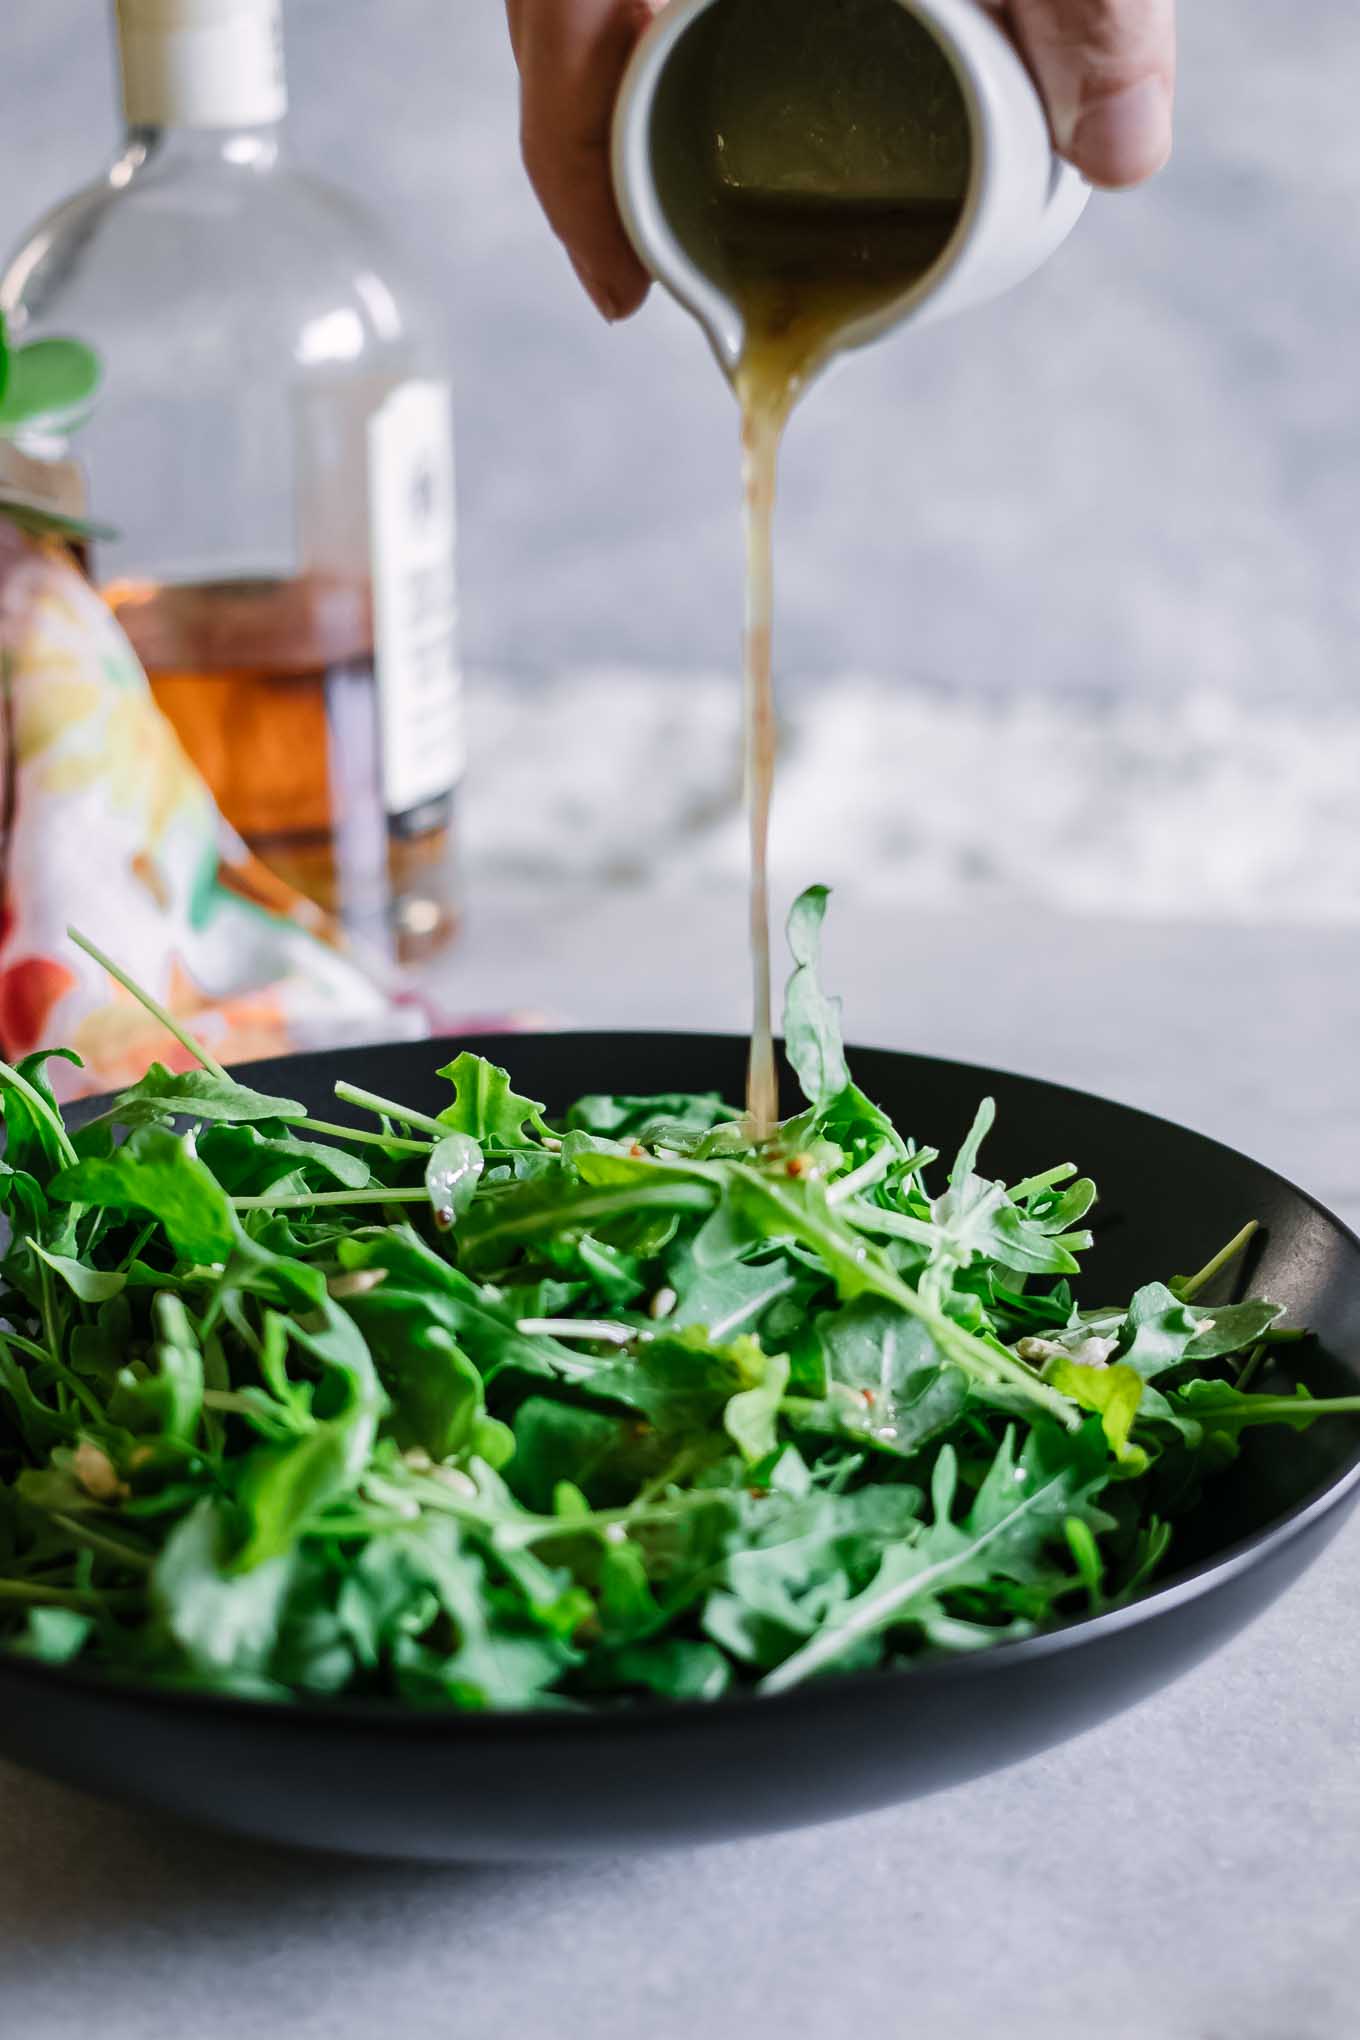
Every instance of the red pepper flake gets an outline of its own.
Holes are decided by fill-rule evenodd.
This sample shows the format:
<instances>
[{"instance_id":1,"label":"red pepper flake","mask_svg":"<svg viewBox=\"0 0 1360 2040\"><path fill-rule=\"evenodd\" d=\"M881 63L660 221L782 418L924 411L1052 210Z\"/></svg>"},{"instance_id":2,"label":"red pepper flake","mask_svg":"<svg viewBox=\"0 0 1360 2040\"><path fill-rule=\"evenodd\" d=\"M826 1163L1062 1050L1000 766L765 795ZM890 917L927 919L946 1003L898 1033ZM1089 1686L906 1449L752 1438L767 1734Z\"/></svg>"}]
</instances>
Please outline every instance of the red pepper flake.
<instances>
[{"instance_id":1,"label":"red pepper flake","mask_svg":"<svg viewBox=\"0 0 1360 2040\"><path fill-rule=\"evenodd\" d=\"M629 1153L632 1157L639 1158L645 1158L647 1154L646 1148L635 1140L629 1149Z\"/></svg>"},{"instance_id":2,"label":"red pepper flake","mask_svg":"<svg viewBox=\"0 0 1360 2040\"><path fill-rule=\"evenodd\" d=\"M785 1165L785 1172L791 1178L798 1179L806 1174L809 1166L807 1157L800 1154L796 1154L789 1158Z\"/></svg>"},{"instance_id":3,"label":"red pepper flake","mask_svg":"<svg viewBox=\"0 0 1360 2040\"><path fill-rule=\"evenodd\" d=\"M860 1392L862 1399L866 1405L872 1407L876 1401L876 1393L868 1388L863 1388Z\"/></svg>"}]
</instances>

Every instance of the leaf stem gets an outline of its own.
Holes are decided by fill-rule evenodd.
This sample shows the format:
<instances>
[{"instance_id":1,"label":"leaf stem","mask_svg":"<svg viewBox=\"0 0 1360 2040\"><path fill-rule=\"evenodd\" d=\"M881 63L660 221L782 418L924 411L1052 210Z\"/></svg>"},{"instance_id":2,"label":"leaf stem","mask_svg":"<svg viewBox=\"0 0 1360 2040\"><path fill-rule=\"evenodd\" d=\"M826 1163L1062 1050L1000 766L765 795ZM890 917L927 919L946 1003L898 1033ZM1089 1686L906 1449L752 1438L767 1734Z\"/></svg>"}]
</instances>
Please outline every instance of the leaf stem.
<instances>
[{"instance_id":1,"label":"leaf stem","mask_svg":"<svg viewBox=\"0 0 1360 2040\"><path fill-rule=\"evenodd\" d=\"M1069 1163L1056 1166L1048 1171L1028 1177L1010 1188L1007 1193L1012 1203L1018 1203L1068 1180L1077 1174L1077 1166Z\"/></svg>"},{"instance_id":2,"label":"leaf stem","mask_svg":"<svg viewBox=\"0 0 1360 2040\"><path fill-rule=\"evenodd\" d=\"M428 1131L437 1139L443 1139L451 1129L431 1116L342 1081L335 1083L334 1091L337 1098L371 1112L376 1116L393 1119L412 1127L420 1127Z\"/></svg>"},{"instance_id":3,"label":"leaf stem","mask_svg":"<svg viewBox=\"0 0 1360 2040\"><path fill-rule=\"evenodd\" d=\"M236 1211L268 1210L273 1211L302 1210L317 1207L340 1207L414 1203L429 1203L429 1193L424 1189L385 1189L289 1194L275 1197L267 1193L251 1197L237 1197L230 1200Z\"/></svg>"},{"instance_id":4,"label":"leaf stem","mask_svg":"<svg viewBox=\"0 0 1360 2040\"><path fill-rule=\"evenodd\" d=\"M197 1039L158 1002L92 941L73 926L68 926L67 933L70 940L94 960L150 1014L160 1022L200 1064L208 1072L226 1083L234 1082L225 1069Z\"/></svg>"},{"instance_id":5,"label":"leaf stem","mask_svg":"<svg viewBox=\"0 0 1360 2040\"><path fill-rule=\"evenodd\" d=\"M884 1143L863 1163L854 1170L832 1183L827 1189L827 1201L834 1206L856 1195L862 1190L873 1186L886 1175L895 1158L895 1151L890 1144Z\"/></svg>"},{"instance_id":6,"label":"leaf stem","mask_svg":"<svg viewBox=\"0 0 1360 2040\"><path fill-rule=\"evenodd\" d=\"M1262 1340L1248 1354L1239 1372L1235 1385L1239 1392L1244 1392L1251 1381L1259 1371L1267 1353L1267 1345Z\"/></svg>"},{"instance_id":7,"label":"leaf stem","mask_svg":"<svg viewBox=\"0 0 1360 2040\"><path fill-rule=\"evenodd\" d=\"M54 1512L47 1519L84 1544L121 1564L140 1570L150 1571L153 1561L148 1554L115 1538L82 1523L79 1519Z\"/></svg>"},{"instance_id":8,"label":"leaf stem","mask_svg":"<svg viewBox=\"0 0 1360 2040\"><path fill-rule=\"evenodd\" d=\"M546 1336L558 1339L584 1339L623 1347L649 1334L640 1328L607 1321L546 1318L517 1320L516 1331L525 1336Z\"/></svg>"},{"instance_id":9,"label":"leaf stem","mask_svg":"<svg viewBox=\"0 0 1360 2040\"><path fill-rule=\"evenodd\" d=\"M386 1135L308 1118L290 1123L295 1130L316 1133L357 1144L377 1146L390 1150L429 1156L431 1149L431 1142L407 1139L394 1135Z\"/></svg>"},{"instance_id":10,"label":"leaf stem","mask_svg":"<svg viewBox=\"0 0 1360 2040\"><path fill-rule=\"evenodd\" d=\"M13 1578L0 1578L0 1602L7 1599L35 1605L53 1605L80 1608L98 1607L110 1598L107 1590L96 1589L66 1588Z\"/></svg>"},{"instance_id":11,"label":"leaf stem","mask_svg":"<svg viewBox=\"0 0 1360 2040\"><path fill-rule=\"evenodd\" d=\"M1259 1220L1251 1220L1194 1276L1174 1278L1168 1286L1180 1302L1188 1303L1228 1265L1242 1253L1260 1228Z\"/></svg>"}]
</instances>

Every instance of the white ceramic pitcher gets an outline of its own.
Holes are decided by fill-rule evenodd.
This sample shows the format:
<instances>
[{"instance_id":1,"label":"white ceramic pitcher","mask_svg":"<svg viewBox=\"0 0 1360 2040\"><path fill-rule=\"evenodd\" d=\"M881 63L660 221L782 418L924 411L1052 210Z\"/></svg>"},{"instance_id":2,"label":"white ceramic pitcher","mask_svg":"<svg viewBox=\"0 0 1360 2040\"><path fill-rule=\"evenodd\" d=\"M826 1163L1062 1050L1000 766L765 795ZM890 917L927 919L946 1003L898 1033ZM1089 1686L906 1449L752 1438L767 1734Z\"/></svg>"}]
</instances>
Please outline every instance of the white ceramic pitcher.
<instances>
[{"instance_id":1,"label":"white ceramic pitcher","mask_svg":"<svg viewBox=\"0 0 1360 2040\"><path fill-rule=\"evenodd\" d=\"M1045 112L1027 68L1006 32L980 0L896 0L939 44L960 86L969 125L971 146L967 185L954 234L933 266L898 297L847 328L840 345L858 347L907 320L934 320L994 297L1035 271L1066 238L1086 205L1090 188L1078 172L1054 154ZM641 39L626 74L616 111L613 138L614 183L625 227L642 263L701 322L726 373L734 373L744 347L743 320L739 309L680 241L658 191L653 152L653 116L659 87L681 40L702 14L726 0L669 0Z\"/></svg>"}]
</instances>

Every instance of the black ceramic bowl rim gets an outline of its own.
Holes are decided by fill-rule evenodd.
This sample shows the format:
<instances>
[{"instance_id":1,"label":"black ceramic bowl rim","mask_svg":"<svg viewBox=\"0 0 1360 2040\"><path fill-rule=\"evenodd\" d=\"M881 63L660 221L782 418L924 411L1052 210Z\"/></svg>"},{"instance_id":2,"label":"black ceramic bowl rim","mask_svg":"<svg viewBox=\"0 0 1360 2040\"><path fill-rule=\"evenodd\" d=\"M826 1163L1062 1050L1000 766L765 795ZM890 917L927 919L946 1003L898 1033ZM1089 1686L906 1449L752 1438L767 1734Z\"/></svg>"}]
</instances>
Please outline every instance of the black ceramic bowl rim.
<instances>
[{"instance_id":1,"label":"black ceramic bowl rim","mask_svg":"<svg viewBox=\"0 0 1360 2040\"><path fill-rule=\"evenodd\" d=\"M1029 1636L1000 1642L971 1653L938 1652L864 1671L824 1674L808 1684L768 1696L748 1687L707 1701L646 1699L605 1707L472 1710L424 1708L387 1700L301 1698L280 1700L119 1677L94 1667L49 1664L6 1651L4 1668L40 1686L72 1687L164 1706L308 1725L396 1731L405 1736L431 1732L475 1739L551 1732L576 1738L636 1725L653 1728L757 1711L772 1718L817 1693L846 1695L885 1683L988 1678L1021 1661L1036 1661L1118 1633L1189 1604L1251 1569L1341 1506L1360 1482L1360 1434L1345 1466L1277 1520L1207 1556L1121 1606L1045 1626ZM931 1056L927 1060L985 1079L1002 1074L1082 1103L1116 1107L1132 1121L1193 1133L1178 1122L1083 1089L956 1059ZM1360 1236L1313 1196L1276 1171L1211 1136L1194 1133L1204 1147L1251 1165L1316 1212L1360 1253ZM670 1032L693 1040L691 1030L613 1030L621 1040ZM579 1030L534 1029L531 1034L569 1041ZM407 1041L372 1045L372 1054L420 1046ZM907 1054L901 1051L867 1050L863 1044L845 1051L852 1064L857 1053ZM92 1115L110 1100L81 1100L80 1111ZM708 1038L731 1047L739 1037L714 1033ZM271 1069L296 1058L275 1058ZM611 1030L589 1030L595 1040ZM259 1076L262 1065L244 1066Z\"/></svg>"}]
</instances>

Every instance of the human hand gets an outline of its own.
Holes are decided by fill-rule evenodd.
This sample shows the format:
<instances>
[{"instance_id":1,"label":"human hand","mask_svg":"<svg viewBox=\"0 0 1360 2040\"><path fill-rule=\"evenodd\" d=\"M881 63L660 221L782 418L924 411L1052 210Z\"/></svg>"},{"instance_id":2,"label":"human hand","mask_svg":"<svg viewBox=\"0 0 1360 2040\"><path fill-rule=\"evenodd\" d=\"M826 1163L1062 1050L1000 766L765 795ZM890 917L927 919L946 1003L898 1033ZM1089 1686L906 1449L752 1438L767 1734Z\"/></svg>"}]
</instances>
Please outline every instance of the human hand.
<instances>
[{"instance_id":1,"label":"human hand","mask_svg":"<svg viewBox=\"0 0 1360 2040\"><path fill-rule=\"evenodd\" d=\"M530 180L586 291L607 319L620 319L636 310L646 295L649 280L622 227L610 179L610 130L615 99L629 56L662 0L507 0L511 37L522 80L522 147ZM1001 8L1040 86L1058 149L1096 185L1114 189L1139 184L1159 170L1170 153L1175 62L1175 0L1002 0Z\"/></svg>"},{"instance_id":2,"label":"human hand","mask_svg":"<svg viewBox=\"0 0 1360 2040\"><path fill-rule=\"evenodd\" d=\"M610 163L611 122L618 89L633 49L663 0L507 0L510 35L521 77L521 144L529 179L584 288L603 315L612 321L634 313L648 293L649 277L625 234L614 197Z\"/></svg>"},{"instance_id":3,"label":"human hand","mask_svg":"<svg viewBox=\"0 0 1360 2040\"><path fill-rule=\"evenodd\" d=\"M1176 59L1175 0L1005 0L1004 11L1044 97L1057 150L1098 186L1115 190L1141 184L1164 166L1172 147L1172 115Z\"/></svg>"}]
</instances>

